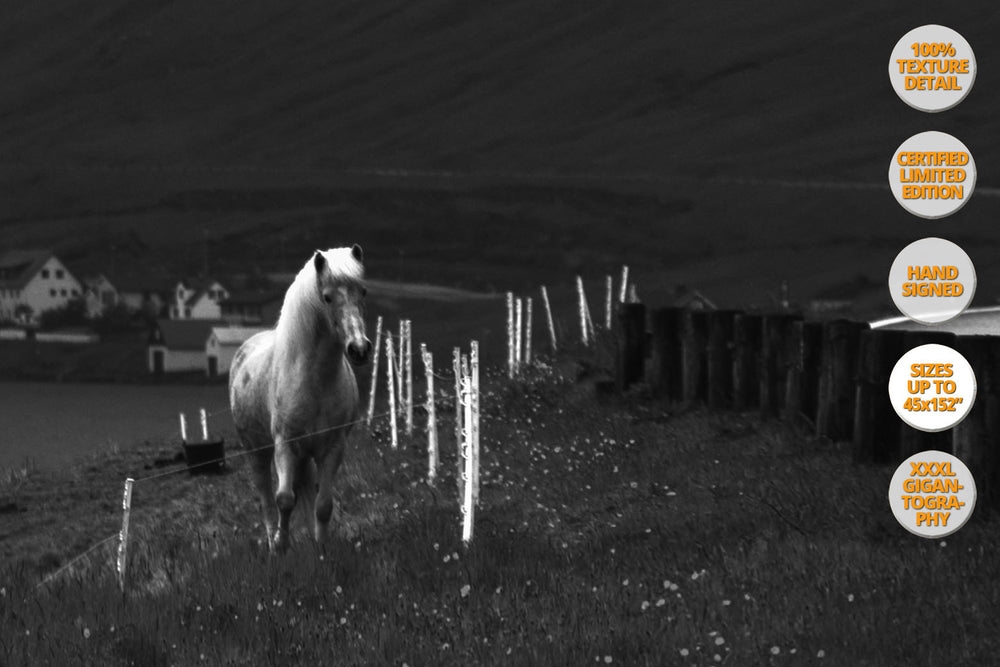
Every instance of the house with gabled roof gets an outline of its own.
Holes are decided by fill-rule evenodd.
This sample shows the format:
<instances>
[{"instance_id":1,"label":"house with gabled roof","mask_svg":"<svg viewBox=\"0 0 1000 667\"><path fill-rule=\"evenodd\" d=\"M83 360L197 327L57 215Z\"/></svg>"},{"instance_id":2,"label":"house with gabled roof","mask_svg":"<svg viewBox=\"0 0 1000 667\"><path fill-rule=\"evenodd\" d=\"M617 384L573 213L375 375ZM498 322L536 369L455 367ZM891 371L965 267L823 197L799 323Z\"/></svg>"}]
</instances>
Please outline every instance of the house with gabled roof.
<instances>
[{"instance_id":1,"label":"house with gabled roof","mask_svg":"<svg viewBox=\"0 0 1000 667\"><path fill-rule=\"evenodd\" d=\"M673 306L681 308L696 310L717 310L716 304L699 290L690 288L684 285L680 285L675 288Z\"/></svg>"},{"instance_id":2,"label":"house with gabled roof","mask_svg":"<svg viewBox=\"0 0 1000 667\"><path fill-rule=\"evenodd\" d=\"M229 297L229 290L218 281L213 279L198 280L184 279L177 282L170 299L169 318L175 320L186 320L190 319L207 320L216 320L222 317L221 303Z\"/></svg>"},{"instance_id":3,"label":"house with gabled roof","mask_svg":"<svg viewBox=\"0 0 1000 667\"><path fill-rule=\"evenodd\" d=\"M160 319L151 332L148 344L148 367L150 372L157 375L167 373L191 371L206 371L206 344L213 327L222 326L224 322L217 320L190 319L184 320Z\"/></svg>"},{"instance_id":4,"label":"house with gabled roof","mask_svg":"<svg viewBox=\"0 0 1000 667\"><path fill-rule=\"evenodd\" d=\"M83 297L83 285L50 250L12 250L0 255L0 320L28 322L35 322L44 311L61 308L74 299Z\"/></svg>"},{"instance_id":5,"label":"house with gabled roof","mask_svg":"<svg viewBox=\"0 0 1000 667\"><path fill-rule=\"evenodd\" d=\"M205 345L205 354L206 372L209 377L214 377L220 375L228 375L233 358L241 345L252 336L268 329L263 327L232 326L213 327Z\"/></svg>"}]
</instances>

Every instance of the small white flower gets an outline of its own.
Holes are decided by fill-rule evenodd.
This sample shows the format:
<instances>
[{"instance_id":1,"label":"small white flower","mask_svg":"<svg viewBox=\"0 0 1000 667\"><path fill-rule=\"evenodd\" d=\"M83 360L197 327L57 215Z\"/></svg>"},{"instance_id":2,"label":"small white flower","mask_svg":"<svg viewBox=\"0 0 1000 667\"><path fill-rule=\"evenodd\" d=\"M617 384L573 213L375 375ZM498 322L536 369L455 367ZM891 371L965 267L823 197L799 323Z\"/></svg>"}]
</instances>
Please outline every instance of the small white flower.
<instances>
[{"instance_id":1,"label":"small white flower","mask_svg":"<svg viewBox=\"0 0 1000 667\"><path fill-rule=\"evenodd\" d=\"M780 648L777 646L772 646L770 650L771 654L774 655L779 655L780 653Z\"/></svg>"},{"instance_id":2,"label":"small white flower","mask_svg":"<svg viewBox=\"0 0 1000 667\"><path fill-rule=\"evenodd\" d=\"M681 648L679 652L682 657L686 657L689 656L690 652L687 648Z\"/></svg>"},{"instance_id":3,"label":"small white flower","mask_svg":"<svg viewBox=\"0 0 1000 667\"><path fill-rule=\"evenodd\" d=\"M825 651L821 649L817 652L817 656L816 657L820 659L825 658Z\"/></svg>"},{"instance_id":4,"label":"small white flower","mask_svg":"<svg viewBox=\"0 0 1000 667\"><path fill-rule=\"evenodd\" d=\"M464 598L468 596L471 589L471 586L468 584L461 586L460 593L461 597Z\"/></svg>"}]
</instances>

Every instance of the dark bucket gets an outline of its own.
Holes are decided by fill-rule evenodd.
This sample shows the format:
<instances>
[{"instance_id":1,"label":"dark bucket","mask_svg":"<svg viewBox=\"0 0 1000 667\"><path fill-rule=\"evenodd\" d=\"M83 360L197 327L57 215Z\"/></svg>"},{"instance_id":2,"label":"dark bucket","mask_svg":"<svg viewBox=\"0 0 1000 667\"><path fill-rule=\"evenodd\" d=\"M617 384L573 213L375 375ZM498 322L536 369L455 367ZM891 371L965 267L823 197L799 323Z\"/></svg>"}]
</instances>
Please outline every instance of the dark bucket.
<instances>
[{"instance_id":1,"label":"dark bucket","mask_svg":"<svg viewBox=\"0 0 1000 667\"><path fill-rule=\"evenodd\" d=\"M224 469L224 439L182 443L186 463L191 474L220 474Z\"/></svg>"}]
</instances>

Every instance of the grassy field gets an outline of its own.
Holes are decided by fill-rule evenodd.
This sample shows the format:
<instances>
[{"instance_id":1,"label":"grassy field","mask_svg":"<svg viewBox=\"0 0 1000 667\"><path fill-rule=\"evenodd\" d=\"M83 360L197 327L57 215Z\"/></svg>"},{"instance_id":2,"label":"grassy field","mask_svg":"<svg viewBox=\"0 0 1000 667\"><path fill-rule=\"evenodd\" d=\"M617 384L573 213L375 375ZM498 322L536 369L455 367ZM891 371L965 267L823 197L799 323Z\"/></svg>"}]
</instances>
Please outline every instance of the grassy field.
<instances>
[{"instance_id":1,"label":"grassy field","mask_svg":"<svg viewBox=\"0 0 1000 667\"><path fill-rule=\"evenodd\" d=\"M133 552L128 594L119 593L111 570L113 540L38 589L39 578L117 528L122 479L171 470L147 466L174 453L156 445L99 454L73 470L51 475L9 473L3 484L4 567L0 576L0 650L11 664L340 664L909 665L988 664L1000 646L993 609L998 595L1000 534L994 520L981 515L948 540L923 541L896 525L885 497L891 469L853 466L843 444L818 441L786 424L760 421L756 414L718 413L655 403L640 394L597 403L582 364L568 358L515 384L491 372L484 383L482 504L471 549L461 547L448 412L442 425L443 477L434 488L424 482L425 458L417 435L392 452L382 435L357 437L338 482L337 536L322 553L301 532L287 557L269 558L240 459L221 478L174 475L136 483L133 500Z\"/></svg>"}]
</instances>

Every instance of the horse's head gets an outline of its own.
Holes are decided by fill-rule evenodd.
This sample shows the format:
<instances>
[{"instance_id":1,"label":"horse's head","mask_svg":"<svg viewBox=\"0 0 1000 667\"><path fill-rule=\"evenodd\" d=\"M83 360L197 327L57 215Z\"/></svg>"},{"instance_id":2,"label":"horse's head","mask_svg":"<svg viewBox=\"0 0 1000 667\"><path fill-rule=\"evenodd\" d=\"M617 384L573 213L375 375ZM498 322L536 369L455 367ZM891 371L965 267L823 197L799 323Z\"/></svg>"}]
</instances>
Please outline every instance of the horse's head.
<instances>
[{"instance_id":1,"label":"horse's head","mask_svg":"<svg viewBox=\"0 0 1000 667\"><path fill-rule=\"evenodd\" d=\"M366 335L363 313L363 304L366 291L363 282L362 249L358 244L350 248L338 248L315 252L312 262L316 273L316 282L321 309L332 331L343 341L348 359L354 365L366 364L372 352L372 344Z\"/></svg>"}]
</instances>

